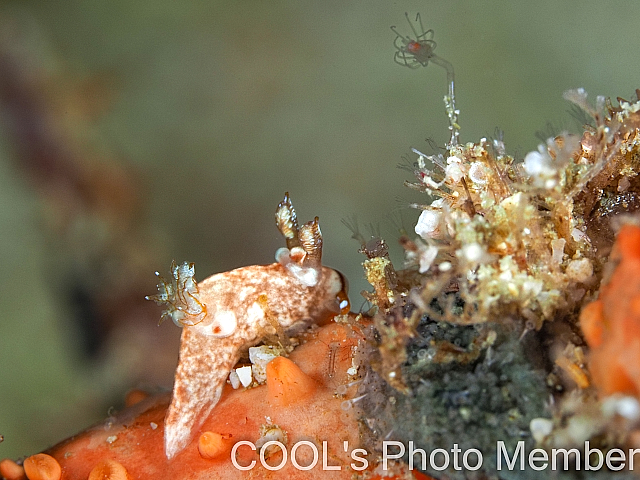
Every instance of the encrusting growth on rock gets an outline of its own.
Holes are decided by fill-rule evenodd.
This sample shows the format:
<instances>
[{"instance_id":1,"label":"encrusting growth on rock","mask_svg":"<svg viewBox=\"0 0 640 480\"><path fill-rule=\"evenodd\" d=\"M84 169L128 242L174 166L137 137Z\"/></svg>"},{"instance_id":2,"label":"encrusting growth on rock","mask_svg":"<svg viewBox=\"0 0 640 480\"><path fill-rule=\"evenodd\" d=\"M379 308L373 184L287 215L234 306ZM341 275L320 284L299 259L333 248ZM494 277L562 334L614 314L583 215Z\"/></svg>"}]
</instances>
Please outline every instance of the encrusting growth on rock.
<instances>
[{"instance_id":1,"label":"encrusting growth on rock","mask_svg":"<svg viewBox=\"0 0 640 480\"><path fill-rule=\"evenodd\" d=\"M203 424L193 432L198 441L191 442L173 461L167 461L164 452L164 433L162 423L171 400L168 394L151 396L110 416L106 422L96 425L49 449L46 453L57 460L68 478L87 479L92 470L106 471L101 463L107 459L122 466L131 478L167 478L179 480L206 480L210 479L233 480L240 478L287 478L293 480L313 478L330 478L336 480L352 480L354 472L350 465L355 462L348 453L363 446L360 429L362 386L367 373L366 361L370 347L363 333L371 327L359 315L345 314L322 326L312 326L295 335L297 347L290 352L288 360L308 379L312 379L314 386L313 394L296 398L289 406L278 405L270 398L268 385L257 385L244 389L234 389L226 383L220 400L211 414L202 418ZM261 452L270 465L276 465L282 460L278 448L265 443L273 439L283 439L289 449L301 441L312 442L320 452L319 463L310 471L294 468L290 457L282 469L274 472L267 469L260 462ZM378 456L371 456L365 473L369 479L412 479L402 462L389 462L391 477L380 471ZM325 439L328 465L341 467L335 471L322 471L322 450ZM311 462L307 447L303 446L296 456L301 466ZM242 445L232 453L232 448L242 440L252 442L257 450ZM249 473L240 471L236 465L249 466L255 459L256 463ZM295 389L300 374L296 373L290 388ZM424 479L424 475L414 472L415 478ZM347 441L348 451L343 450Z\"/></svg>"},{"instance_id":2,"label":"encrusting growth on rock","mask_svg":"<svg viewBox=\"0 0 640 480\"><path fill-rule=\"evenodd\" d=\"M418 159L411 168L417 180L406 185L432 198L412 205L421 210L413 239L403 233L400 242L406 253L405 269L396 269L389 260L382 239L365 240L353 229L366 257L363 267L374 292L364 294L372 307L375 347L370 362L376 373L366 380L364 388L390 399L384 406L370 394L361 404L373 437L394 438L427 450L453 444L478 448L493 460L498 439L512 446L523 439L529 449L537 442L550 441L546 445L570 447L590 439L606 449L625 441L624 433L638 428L640 406L635 398L603 400L602 404L593 403L594 383L602 395L617 392L638 395L640 354L636 355L633 294L636 282L623 280L639 273L628 252L611 284L623 302L607 298L607 287L600 290L601 300L583 310L582 325L592 353L588 353L577 324L580 311L597 297L602 279L607 277L609 254L614 238L613 218L640 208L640 99L628 101L619 98L617 107L601 96L591 105L583 89L568 90L563 96L593 119L580 135L564 133L549 139L521 161L506 153L501 132L494 138L463 144L454 135L440 154L428 155L412 148ZM401 36L395 29L395 62L415 69L434 61L432 31L424 31L418 15L419 31L410 22L415 38ZM435 474L454 479L468 478L465 473L449 468ZM494 462L486 462L482 474L501 477ZM457 124L449 114L451 131L458 133ZM618 242L631 243L623 229ZM624 419L614 424L615 414Z\"/></svg>"}]
</instances>

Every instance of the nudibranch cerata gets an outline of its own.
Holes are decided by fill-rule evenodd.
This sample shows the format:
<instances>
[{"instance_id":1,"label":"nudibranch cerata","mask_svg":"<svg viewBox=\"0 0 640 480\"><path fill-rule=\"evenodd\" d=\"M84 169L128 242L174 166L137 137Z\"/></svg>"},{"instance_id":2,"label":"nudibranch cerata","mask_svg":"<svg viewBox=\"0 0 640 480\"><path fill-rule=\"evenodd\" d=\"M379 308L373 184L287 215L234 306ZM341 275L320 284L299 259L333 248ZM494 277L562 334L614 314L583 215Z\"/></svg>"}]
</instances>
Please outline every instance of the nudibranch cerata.
<instances>
[{"instance_id":1,"label":"nudibranch cerata","mask_svg":"<svg viewBox=\"0 0 640 480\"><path fill-rule=\"evenodd\" d=\"M287 193L276 210L276 224L286 240L287 247L276 251L277 264L249 266L211 276L203 281L196 283L194 265L186 262L179 265L172 263L172 277L170 283L160 277L159 294L146 298L168 306L161 318L171 317L177 325L183 327L180 350L171 403L165 418L165 454L169 460L186 447L192 438L192 432L209 414L218 402L229 373L246 350L274 332L285 334L299 327L324 320L349 310L346 281L339 272L321 265L322 237L317 218L299 227L294 209Z\"/></svg>"}]
</instances>

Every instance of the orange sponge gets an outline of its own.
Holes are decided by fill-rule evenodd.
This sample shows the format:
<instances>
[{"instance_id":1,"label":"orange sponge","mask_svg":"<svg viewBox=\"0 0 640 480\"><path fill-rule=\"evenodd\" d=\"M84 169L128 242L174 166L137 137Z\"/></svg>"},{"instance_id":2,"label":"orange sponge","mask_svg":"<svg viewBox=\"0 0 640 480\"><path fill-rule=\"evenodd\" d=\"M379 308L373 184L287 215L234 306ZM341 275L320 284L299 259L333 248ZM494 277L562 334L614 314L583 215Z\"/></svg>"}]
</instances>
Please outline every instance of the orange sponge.
<instances>
[{"instance_id":1,"label":"orange sponge","mask_svg":"<svg viewBox=\"0 0 640 480\"><path fill-rule=\"evenodd\" d=\"M109 417L108 430L101 422L46 451L58 461L53 460L54 467L62 467L64 480L106 478L113 480L128 478L169 478L173 480L204 480L208 479L233 480L240 478L305 480L309 478L347 480L354 476L349 451L366 446L360 435L358 419L355 414L346 414L341 405L355 393L345 387L346 394L336 395L341 386L358 379L366 373L355 368L362 338L361 325L354 315L350 315L344 324L331 324L300 334L300 343L290 354L290 358L276 358L267 365L267 384L237 390L226 384L220 400L210 415L204 416L193 442L169 462L165 456L163 422L171 397L167 394L148 397ZM298 469L294 464L291 456L297 443L311 440L331 466L340 467L335 471L324 471L320 461L311 471ZM278 455L271 458L263 445L272 440L282 441L289 456L281 470L273 471L263 464L262 457L271 465L278 465ZM9 480L26 480L4 474L10 467L18 467L17 474L21 474L20 466L8 460L0 465L0 471ZM307 465L308 447L296 450L301 465ZM377 460L370 459L369 471L373 472L378 466ZM33 478L61 478L41 475ZM34 463L39 455L24 463ZM253 463L250 471L240 471Z\"/></svg>"},{"instance_id":2,"label":"orange sponge","mask_svg":"<svg viewBox=\"0 0 640 480\"><path fill-rule=\"evenodd\" d=\"M617 236L616 243L616 247L618 254L621 254L624 258L628 260L632 259L636 260L640 260L640 228L631 224L627 225L624 225L620 230Z\"/></svg>"},{"instance_id":3,"label":"orange sponge","mask_svg":"<svg viewBox=\"0 0 640 480\"><path fill-rule=\"evenodd\" d=\"M580 324L585 338L591 349L589 368L594 383L603 396L618 393L640 396L640 227L626 224L619 233L611 255L615 268L607 284L600 288L599 299L584 307L580 316Z\"/></svg>"},{"instance_id":4,"label":"orange sponge","mask_svg":"<svg viewBox=\"0 0 640 480\"><path fill-rule=\"evenodd\" d=\"M603 306L601 301L597 300L585 306L582 311L580 317L580 324L585 338L588 344L591 348L597 348L601 346L603 339L603 331L604 327L603 322Z\"/></svg>"}]
</instances>

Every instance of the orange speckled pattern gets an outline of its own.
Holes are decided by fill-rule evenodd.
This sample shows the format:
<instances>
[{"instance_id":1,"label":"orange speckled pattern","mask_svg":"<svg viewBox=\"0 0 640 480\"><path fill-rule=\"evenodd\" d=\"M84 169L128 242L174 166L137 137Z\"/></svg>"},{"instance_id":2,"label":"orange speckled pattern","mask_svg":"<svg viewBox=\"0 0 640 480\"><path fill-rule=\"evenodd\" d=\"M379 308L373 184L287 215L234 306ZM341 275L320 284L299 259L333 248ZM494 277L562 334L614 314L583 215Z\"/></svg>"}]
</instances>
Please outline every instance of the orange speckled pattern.
<instances>
[{"instance_id":1,"label":"orange speckled pattern","mask_svg":"<svg viewBox=\"0 0 640 480\"><path fill-rule=\"evenodd\" d=\"M581 313L580 322L585 338L591 349L589 368L595 385L603 395L618 393L640 396L640 227L625 224L619 232L610 260L617 263L607 284L601 287L599 299L586 306Z\"/></svg>"}]
</instances>

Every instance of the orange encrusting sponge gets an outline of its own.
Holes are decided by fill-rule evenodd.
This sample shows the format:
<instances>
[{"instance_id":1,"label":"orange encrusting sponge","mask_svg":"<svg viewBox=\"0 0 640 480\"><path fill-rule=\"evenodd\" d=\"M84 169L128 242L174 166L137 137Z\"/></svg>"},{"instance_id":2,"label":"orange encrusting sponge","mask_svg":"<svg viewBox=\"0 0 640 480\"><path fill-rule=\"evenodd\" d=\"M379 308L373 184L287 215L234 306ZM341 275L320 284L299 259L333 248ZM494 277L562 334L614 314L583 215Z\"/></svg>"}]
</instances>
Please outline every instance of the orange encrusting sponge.
<instances>
[{"instance_id":1,"label":"orange encrusting sponge","mask_svg":"<svg viewBox=\"0 0 640 480\"><path fill-rule=\"evenodd\" d=\"M219 402L193 435L193 442L169 461L164 454L164 418L170 399L168 394L155 396L129 395L130 407L110 417L108 424L98 424L46 451L63 472L61 480L87 479L92 475L113 480L123 478L120 474L135 478L170 478L174 480L203 480L207 479L234 480L240 478L304 480L310 478L341 480L351 479L354 471L350 466L353 460L342 446L347 442L350 450L363 447L357 417L342 410L341 405L351 394L336 396L337 387L354 381L354 375L364 375L364 368L360 373L354 366L354 353L358 345L365 345L362 327L353 314L345 324L332 323L300 335L301 344L293 350L288 358L276 358L267 365L267 384L236 390L227 384ZM231 449L239 442L248 441L259 445L272 437L261 438L274 430L275 426L286 434L283 440L290 454L295 443L312 439L320 453L319 464L310 471L298 470L292 463L290 456L281 470L270 471L260 463L260 446L253 450L247 445L240 446L235 453L237 465L244 466L257 462L250 471L241 471L231 462ZM327 463L341 469L324 471L322 465L323 441L327 442ZM305 447L297 450L301 463L306 466ZM375 469L377 465L370 454L370 468ZM279 460L274 456L268 462L273 465Z\"/></svg>"},{"instance_id":2,"label":"orange encrusting sponge","mask_svg":"<svg viewBox=\"0 0 640 480\"><path fill-rule=\"evenodd\" d=\"M580 324L586 340L591 349L589 368L593 382L603 396L619 393L640 396L640 227L625 224L619 232L609 261L618 262L607 284L602 286L600 290L599 299L586 306L580 314Z\"/></svg>"},{"instance_id":3,"label":"orange encrusting sponge","mask_svg":"<svg viewBox=\"0 0 640 480\"><path fill-rule=\"evenodd\" d=\"M363 332L364 324L351 315L348 323L332 323L300 336L304 341L286 358L278 357L267 364L267 385L235 390L228 384L219 402L194 435L194 440L170 461L165 457L163 421L170 399L168 394L145 398L141 395L129 396L132 406L110 417L108 424L99 424L49 449L46 455L36 455L24 463L51 465L59 476L44 476L45 468L37 468L38 475L28 479L58 479L121 480L139 478L183 480L235 480L240 478L304 480L311 478L326 480L350 480L356 473L351 466L353 460L345 450L345 444L349 449L374 447L362 444L359 420L355 414L345 412L340 405L356 392L338 395L337 390L365 373L364 367L354 360L355 353L365 342ZM231 450L238 442L247 441L260 445L270 438L277 438L285 444L289 457L283 469L268 470L260 463L260 446L254 450L245 444L238 448L235 455L238 466L245 467L256 461L255 466L248 471L242 471L231 462ZM292 464L291 453L295 443L311 439L319 451L318 464L310 471L298 469ZM8 480L25 480L20 466L11 461L2 461L0 471ZM385 479L412 478L406 465L398 463ZM298 460L305 466L311 461L305 455L309 448L298 449ZM369 450L369 474L378 468L377 459ZM323 447L326 448L326 463L340 470L323 470ZM273 467L283 456L278 452L267 461ZM263 437L276 431L282 431L283 437ZM422 480L431 478L413 471L415 478Z\"/></svg>"},{"instance_id":4,"label":"orange encrusting sponge","mask_svg":"<svg viewBox=\"0 0 640 480\"><path fill-rule=\"evenodd\" d=\"M597 300L585 306L581 312L580 317L580 325L586 340L592 349L600 347L603 341L604 325L602 318L603 312L603 308L602 301Z\"/></svg>"}]
</instances>

